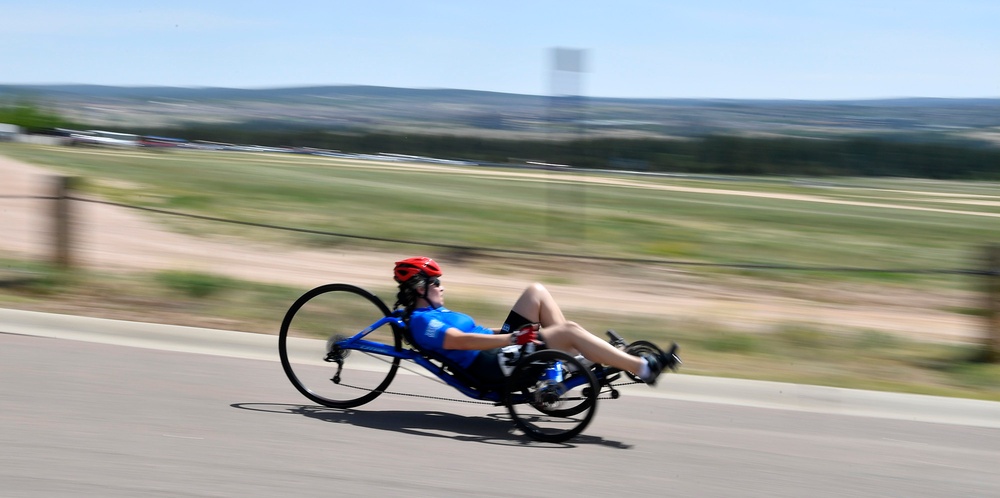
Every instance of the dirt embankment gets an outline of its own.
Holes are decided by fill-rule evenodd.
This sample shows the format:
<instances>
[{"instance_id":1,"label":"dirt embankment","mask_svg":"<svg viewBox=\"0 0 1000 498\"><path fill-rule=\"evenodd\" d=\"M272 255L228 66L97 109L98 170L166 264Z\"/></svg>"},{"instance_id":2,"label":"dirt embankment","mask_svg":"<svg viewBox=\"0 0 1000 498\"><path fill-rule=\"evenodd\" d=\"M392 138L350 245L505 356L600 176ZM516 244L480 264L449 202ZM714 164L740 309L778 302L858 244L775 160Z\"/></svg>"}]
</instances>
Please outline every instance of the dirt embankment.
<instances>
[{"instance_id":1,"label":"dirt embankment","mask_svg":"<svg viewBox=\"0 0 1000 498\"><path fill-rule=\"evenodd\" d=\"M928 339L977 340L983 325L971 317L945 311L970 306L971 295L943 291L934 295L900 289L890 296L883 291L863 288L813 288L746 281L708 281L679 270L619 265L610 271L584 270L575 262L523 262L518 270L499 272L488 263L441 260L446 268L448 293L467 294L500 302L511 302L529 281L540 280L571 283L547 285L572 317L573 310L595 310L646 314L672 324L695 323L720 325L741 330L766 330L780 323L810 323L830 328L867 329ZM413 252L355 252L302 249L236 240L197 237L168 231L138 211L102 204L77 202L73 204L77 237L74 252L77 264L90 268L113 271L172 269L207 271L241 279L296 285L306 288L329 282L346 282L368 287L385 287L390 281L391 263ZM0 156L0 252L41 259L50 252L51 201L13 198L9 196L50 196L55 172ZM572 279L559 275L572 272Z\"/></svg>"}]
</instances>

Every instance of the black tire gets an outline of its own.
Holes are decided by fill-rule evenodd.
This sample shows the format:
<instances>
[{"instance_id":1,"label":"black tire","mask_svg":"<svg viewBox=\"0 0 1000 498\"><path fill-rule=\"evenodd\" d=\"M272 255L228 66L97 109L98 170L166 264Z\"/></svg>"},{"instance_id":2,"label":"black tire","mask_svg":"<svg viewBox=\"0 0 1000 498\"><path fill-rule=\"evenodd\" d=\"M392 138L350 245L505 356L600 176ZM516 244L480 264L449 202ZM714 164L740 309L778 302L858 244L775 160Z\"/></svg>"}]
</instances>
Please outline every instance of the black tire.
<instances>
[{"instance_id":1,"label":"black tire","mask_svg":"<svg viewBox=\"0 0 1000 498\"><path fill-rule=\"evenodd\" d=\"M558 350L542 350L523 358L514 369L508 379L505 403L515 425L533 439L548 442L563 442L581 433L591 422L596 411L597 399L600 389L598 382L592 371L584 367L575 357ZM564 379L562 383L543 380L545 370L558 362L562 364ZM561 388L571 379L583 377L583 384L565 392Z\"/></svg>"},{"instance_id":2,"label":"black tire","mask_svg":"<svg viewBox=\"0 0 1000 498\"><path fill-rule=\"evenodd\" d=\"M652 342L641 340L628 344L625 349L626 354L637 356L641 356L644 354L648 354L660 357L664 355L663 351ZM638 382L643 382L636 375L626 371L625 372L631 380Z\"/></svg>"},{"instance_id":3,"label":"black tire","mask_svg":"<svg viewBox=\"0 0 1000 498\"><path fill-rule=\"evenodd\" d=\"M328 356L328 346L333 338L349 338L381 318L389 315L390 311L382 300L370 292L350 284L326 284L308 291L292 304L284 317L279 334L279 354L285 374L298 391L314 402L331 408L350 408L364 404L376 398L389 386L397 371L400 359L366 353L358 350L339 351L344 366L336 382L332 379L338 371L338 364L330 359L337 354ZM392 344L399 350L402 344L401 332L390 326L385 326L368 335L366 339Z\"/></svg>"}]
</instances>

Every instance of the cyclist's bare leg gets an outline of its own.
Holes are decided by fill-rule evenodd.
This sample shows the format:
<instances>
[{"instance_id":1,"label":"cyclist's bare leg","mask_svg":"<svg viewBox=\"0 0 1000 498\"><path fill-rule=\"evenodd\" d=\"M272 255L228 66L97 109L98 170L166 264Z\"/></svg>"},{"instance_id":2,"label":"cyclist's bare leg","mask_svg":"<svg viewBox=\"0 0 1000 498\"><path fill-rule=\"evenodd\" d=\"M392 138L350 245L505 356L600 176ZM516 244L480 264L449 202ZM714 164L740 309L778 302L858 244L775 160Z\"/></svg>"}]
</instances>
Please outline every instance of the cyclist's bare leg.
<instances>
[{"instance_id":1,"label":"cyclist's bare leg","mask_svg":"<svg viewBox=\"0 0 1000 498\"><path fill-rule=\"evenodd\" d=\"M561 309L547 289L542 284L534 283L525 289L513 306L512 310L527 319L541 324L543 328L567 322Z\"/></svg>"},{"instance_id":2,"label":"cyclist's bare leg","mask_svg":"<svg viewBox=\"0 0 1000 498\"><path fill-rule=\"evenodd\" d=\"M565 322L547 327L543 327L540 333L543 340L549 348L561 350L572 354L579 353L592 362L610 366L638 374L645 361L639 357L627 354L591 333L575 322Z\"/></svg>"},{"instance_id":3,"label":"cyclist's bare leg","mask_svg":"<svg viewBox=\"0 0 1000 498\"><path fill-rule=\"evenodd\" d=\"M561 350L574 354L580 354L592 362L610 366L637 374L645 362L642 358L628 354L589 332L577 323L567 321L560 307L547 289L541 283L534 283L526 288L513 306L512 311L531 321L539 323L542 327L541 336L549 348Z\"/></svg>"}]
</instances>

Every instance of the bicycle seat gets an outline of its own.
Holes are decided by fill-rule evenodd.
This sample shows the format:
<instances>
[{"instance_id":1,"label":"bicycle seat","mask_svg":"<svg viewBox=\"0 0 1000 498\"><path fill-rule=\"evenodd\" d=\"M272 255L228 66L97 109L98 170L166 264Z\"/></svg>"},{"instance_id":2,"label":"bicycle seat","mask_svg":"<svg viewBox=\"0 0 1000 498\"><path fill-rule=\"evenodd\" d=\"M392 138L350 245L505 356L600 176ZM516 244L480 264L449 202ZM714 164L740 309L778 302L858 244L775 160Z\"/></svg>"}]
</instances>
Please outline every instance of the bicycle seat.
<instances>
[{"instance_id":1,"label":"bicycle seat","mask_svg":"<svg viewBox=\"0 0 1000 498\"><path fill-rule=\"evenodd\" d=\"M427 360L442 373L453 378L465 386L482 394L501 391L505 388L505 383L488 383L472 375L465 369L449 358L435 351L421 347L413 338L408 326L401 327L394 324L394 328L398 328L407 346ZM393 315L400 316L400 312L396 311Z\"/></svg>"}]
</instances>

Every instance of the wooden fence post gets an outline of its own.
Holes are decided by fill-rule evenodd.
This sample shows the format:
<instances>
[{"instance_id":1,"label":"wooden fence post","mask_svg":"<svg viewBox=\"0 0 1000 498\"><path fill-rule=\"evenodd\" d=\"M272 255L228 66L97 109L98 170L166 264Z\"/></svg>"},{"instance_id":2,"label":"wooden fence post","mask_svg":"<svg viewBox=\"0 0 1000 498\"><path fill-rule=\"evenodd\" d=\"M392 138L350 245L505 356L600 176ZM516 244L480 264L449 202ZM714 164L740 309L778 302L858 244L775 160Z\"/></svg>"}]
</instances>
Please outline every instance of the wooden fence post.
<instances>
[{"instance_id":1,"label":"wooden fence post","mask_svg":"<svg viewBox=\"0 0 1000 498\"><path fill-rule=\"evenodd\" d=\"M71 268L73 264L72 249L72 216L69 196L73 187L74 179L70 177L61 176L55 177L54 192L53 231L53 262L55 266L64 269Z\"/></svg>"},{"instance_id":2,"label":"wooden fence post","mask_svg":"<svg viewBox=\"0 0 1000 498\"><path fill-rule=\"evenodd\" d=\"M985 353L987 362L1000 363L1000 245L992 245L985 248L986 277L986 324L987 340Z\"/></svg>"}]
</instances>

